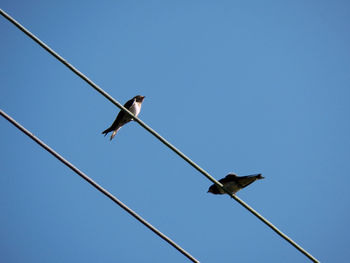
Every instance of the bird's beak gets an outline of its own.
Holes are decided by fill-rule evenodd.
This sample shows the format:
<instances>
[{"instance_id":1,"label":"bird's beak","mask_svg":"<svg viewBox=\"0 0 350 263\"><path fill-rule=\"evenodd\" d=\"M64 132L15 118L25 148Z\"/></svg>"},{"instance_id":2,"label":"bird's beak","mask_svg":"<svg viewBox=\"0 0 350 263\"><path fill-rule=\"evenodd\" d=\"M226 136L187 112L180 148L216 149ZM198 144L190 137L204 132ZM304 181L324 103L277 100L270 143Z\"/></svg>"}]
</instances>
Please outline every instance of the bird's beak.
<instances>
[{"instance_id":1,"label":"bird's beak","mask_svg":"<svg viewBox=\"0 0 350 263\"><path fill-rule=\"evenodd\" d=\"M143 101L145 97L146 96L142 96L142 98L141 102L143 102Z\"/></svg>"}]
</instances>

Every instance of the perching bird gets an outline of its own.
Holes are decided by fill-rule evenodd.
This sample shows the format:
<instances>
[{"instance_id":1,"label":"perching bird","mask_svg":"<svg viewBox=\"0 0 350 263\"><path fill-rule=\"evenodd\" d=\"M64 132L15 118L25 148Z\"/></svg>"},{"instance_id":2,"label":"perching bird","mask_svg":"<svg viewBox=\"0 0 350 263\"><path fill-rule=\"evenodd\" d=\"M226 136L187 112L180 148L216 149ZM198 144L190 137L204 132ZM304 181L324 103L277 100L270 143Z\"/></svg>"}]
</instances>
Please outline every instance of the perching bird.
<instances>
[{"instance_id":1,"label":"perching bird","mask_svg":"<svg viewBox=\"0 0 350 263\"><path fill-rule=\"evenodd\" d=\"M133 120L133 118L131 117L125 112L121 110L113 123L109 128L102 132L105 136L110 132L113 131L112 136L111 134L110 140L112 140L120 128L127 123ZM127 109L137 117L141 110L141 106L145 96L137 95L130 100L125 103L124 106Z\"/></svg>"},{"instance_id":2,"label":"perching bird","mask_svg":"<svg viewBox=\"0 0 350 263\"><path fill-rule=\"evenodd\" d=\"M245 176L238 176L233 173L229 173L226 177L219 180L219 182L223 184L223 188L224 186L230 193L234 194L236 193L250 184L257 180L264 179L261 174L256 174ZM208 192L215 194L222 194L227 193L216 185L214 184L209 188Z\"/></svg>"}]
</instances>

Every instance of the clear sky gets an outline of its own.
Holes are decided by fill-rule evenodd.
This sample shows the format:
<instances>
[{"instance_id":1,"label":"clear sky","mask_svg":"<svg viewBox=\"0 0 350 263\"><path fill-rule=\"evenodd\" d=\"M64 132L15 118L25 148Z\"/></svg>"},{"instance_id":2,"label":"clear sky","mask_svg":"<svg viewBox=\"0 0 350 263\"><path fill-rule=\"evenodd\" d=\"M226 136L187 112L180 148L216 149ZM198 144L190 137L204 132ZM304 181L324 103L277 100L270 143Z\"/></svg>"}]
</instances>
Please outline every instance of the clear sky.
<instances>
[{"instance_id":1,"label":"clear sky","mask_svg":"<svg viewBox=\"0 0 350 263\"><path fill-rule=\"evenodd\" d=\"M267 178L256 182L238 193L240 197L322 262L349 262L350 138L350 7L349 1L125 1L31 1L1 0L1 8L14 17L121 103L138 94L146 95L140 118L219 180L231 171L241 175L261 173ZM212 183L134 122L123 127L112 142L101 134L113 121L119 110L6 20L0 16L0 72L1 84L0 107L125 203L203 262L309 262L307 258L228 196L216 196L206 192ZM2 118L0 118L0 262L189 262L186 258L59 162Z\"/></svg>"}]
</instances>

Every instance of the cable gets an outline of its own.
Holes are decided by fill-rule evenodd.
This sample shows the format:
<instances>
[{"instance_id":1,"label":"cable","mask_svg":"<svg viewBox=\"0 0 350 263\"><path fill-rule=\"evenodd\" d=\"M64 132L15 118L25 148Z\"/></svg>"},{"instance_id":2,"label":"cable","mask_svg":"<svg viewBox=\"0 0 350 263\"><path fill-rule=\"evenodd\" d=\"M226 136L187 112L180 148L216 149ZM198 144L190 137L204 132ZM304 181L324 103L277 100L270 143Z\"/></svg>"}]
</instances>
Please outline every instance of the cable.
<instances>
[{"instance_id":1,"label":"cable","mask_svg":"<svg viewBox=\"0 0 350 263\"><path fill-rule=\"evenodd\" d=\"M111 102L119 108L128 114L133 117L133 119L149 132L153 135L169 148L173 151L212 182L221 188L229 195L258 218L269 227L273 230L280 236L292 245L298 250L314 262L319 262L318 260L300 246L294 241L256 211L237 196L232 194L224 188L222 184L215 179L207 172L198 165L178 149L169 142L150 127L138 118L136 117L122 105L106 92L98 86L92 81L82 73L69 63L23 26L13 18L6 13L0 8L0 13L8 20L18 28L42 47L81 78L87 82L87 83Z\"/></svg>"},{"instance_id":2,"label":"cable","mask_svg":"<svg viewBox=\"0 0 350 263\"><path fill-rule=\"evenodd\" d=\"M64 164L89 183L99 191L105 195L135 218L144 225L184 255L193 262L199 263L199 261L168 237L148 222L118 199L101 186L94 181L59 154L55 151L33 134L0 109L0 114L15 126L38 144Z\"/></svg>"}]
</instances>

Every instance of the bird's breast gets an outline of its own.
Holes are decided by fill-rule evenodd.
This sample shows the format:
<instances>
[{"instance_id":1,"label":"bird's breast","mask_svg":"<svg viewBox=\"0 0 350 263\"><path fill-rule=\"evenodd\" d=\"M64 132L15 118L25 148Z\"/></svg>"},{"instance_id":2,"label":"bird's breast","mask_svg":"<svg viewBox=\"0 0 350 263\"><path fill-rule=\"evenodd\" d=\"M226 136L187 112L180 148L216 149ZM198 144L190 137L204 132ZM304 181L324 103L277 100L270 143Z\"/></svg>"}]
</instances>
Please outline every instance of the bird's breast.
<instances>
[{"instance_id":1,"label":"bird's breast","mask_svg":"<svg viewBox=\"0 0 350 263\"><path fill-rule=\"evenodd\" d=\"M137 117L140 112L141 108L141 103L137 102L134 102L132 106L131 106L129 110Z\"/></svg>"},{"instance_id":2,"label":"bird's breast","mask_svg":"<svg viewBox=\"0 0 350 263\"><path fill-rule=\"evenodd\" d=\"M237 184L236 182L227 182L229 183L225 183L224 186L227 190L233 194L234 194L240 190L241 189Z\"/></svg>"}]
</instances>

